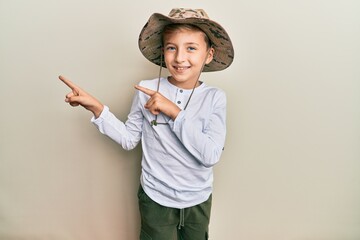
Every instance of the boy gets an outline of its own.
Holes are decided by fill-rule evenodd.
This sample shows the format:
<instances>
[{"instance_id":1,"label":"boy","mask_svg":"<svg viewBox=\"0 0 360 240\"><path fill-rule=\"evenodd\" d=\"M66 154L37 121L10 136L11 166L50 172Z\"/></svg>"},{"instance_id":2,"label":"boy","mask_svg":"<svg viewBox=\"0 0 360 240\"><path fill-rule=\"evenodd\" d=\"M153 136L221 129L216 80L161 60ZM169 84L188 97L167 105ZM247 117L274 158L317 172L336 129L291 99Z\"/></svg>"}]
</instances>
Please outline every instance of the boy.
<instances>
[{"instance_id":1,"label":"boy","mask_svg":"<svg viewBox=\"0 0 360 240\"><path fill-rule=\"evenodd\" d=\"M206 13L200 9L173 9L168 16L156 13L151 16L139 35L139 48L147 59L160 66L159 79L141 81L135 88L137 89L127 121L123 123L110 112L109 108L62 76L58 77L73 90L64 99L72 106L82 106L94 114L92 121L101 132L120 144L127 150L133 149L141 139L143 152L142 163L141 184L138 193L141 222L140 239L170 240L175 239L198 240L208 239L208 228L210 215L213 177L213 166L219 161L225 142L226 95L222 90L208 86L199 80L201 72L223 70L232 63L234 52L230 38L224 29L217 23L209 19ZM166 78L161 77L162 66L168 68L170 76Z\"/></svg>"}]
</instances>

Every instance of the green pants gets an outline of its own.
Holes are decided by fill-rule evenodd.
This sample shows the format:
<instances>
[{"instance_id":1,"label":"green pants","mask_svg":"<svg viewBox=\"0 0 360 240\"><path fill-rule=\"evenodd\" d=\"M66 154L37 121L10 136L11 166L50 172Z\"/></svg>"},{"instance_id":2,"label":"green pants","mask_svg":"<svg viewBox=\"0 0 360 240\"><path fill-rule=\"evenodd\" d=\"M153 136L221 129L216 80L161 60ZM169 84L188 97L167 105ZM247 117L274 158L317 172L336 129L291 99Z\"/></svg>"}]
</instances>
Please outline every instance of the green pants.
<instances>
[{"instance_id":1,"label":"green pants","mask_svg":"<svg viewBox=\"0 0 360 240\"><path fill-rule=\"evenodd\" d=\"M148 197L140 185L138 193L139 205L141 220L141 227L140 240L208 240L208 229L210 217L212 196L210 196L208 200L198 205L184 209L180 209L165 207L158 204Z\"/></svg>"}]
</instances>

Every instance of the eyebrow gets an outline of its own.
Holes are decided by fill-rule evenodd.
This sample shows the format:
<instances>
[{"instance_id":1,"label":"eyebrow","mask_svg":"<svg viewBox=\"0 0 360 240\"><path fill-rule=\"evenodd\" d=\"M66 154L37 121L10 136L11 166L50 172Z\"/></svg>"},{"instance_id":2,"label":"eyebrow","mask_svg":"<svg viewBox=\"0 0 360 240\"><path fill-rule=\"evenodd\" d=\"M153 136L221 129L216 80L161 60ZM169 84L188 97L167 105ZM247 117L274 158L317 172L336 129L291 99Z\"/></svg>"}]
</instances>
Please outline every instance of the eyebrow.
<instances>
[{"instance_id":1,"label":"eyebrow","mask_svg":"<svg viewBox=\"0 0 360 240\"><path fill-rule=\"evenodd\" d=\"M195 42L186 42L185 45L201 45ZM164 45L170 45L168 44L176 45L177 45L177 44L170 42L168 42Z\"/></svg>"}]
</instances>

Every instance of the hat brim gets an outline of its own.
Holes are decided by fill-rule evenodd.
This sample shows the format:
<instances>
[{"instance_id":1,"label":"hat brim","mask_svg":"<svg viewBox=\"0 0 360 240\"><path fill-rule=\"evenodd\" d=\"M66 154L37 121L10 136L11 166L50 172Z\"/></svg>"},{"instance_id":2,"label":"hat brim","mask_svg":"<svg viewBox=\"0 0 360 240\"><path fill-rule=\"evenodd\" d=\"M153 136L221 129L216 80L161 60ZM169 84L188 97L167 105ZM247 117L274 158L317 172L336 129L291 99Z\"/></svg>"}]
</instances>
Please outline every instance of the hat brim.
<instances>
[{"instance_id":1,"label":"hat brim","mask_svg":"<svg viewBox=\"0 0 360 240\"><path fill-rule=\"evenodd\" d=\"M215 51L214 54L213 59L210 63L205 65L203 71L206 72L223 70L230 66L234 57L234 49L230 37L221 25L209 19L201 18L183 18L185 19L172 18L159 13L153 13L143 28L139 36L139 40L138 42L139 48L143 55L150 61L159 66L161 61L162 41L162 32L165 26L171 24L189 24L194 25L201 29L209 38ZM162 67L166 67L164 62Z\"/></svg>"}]
</instances>

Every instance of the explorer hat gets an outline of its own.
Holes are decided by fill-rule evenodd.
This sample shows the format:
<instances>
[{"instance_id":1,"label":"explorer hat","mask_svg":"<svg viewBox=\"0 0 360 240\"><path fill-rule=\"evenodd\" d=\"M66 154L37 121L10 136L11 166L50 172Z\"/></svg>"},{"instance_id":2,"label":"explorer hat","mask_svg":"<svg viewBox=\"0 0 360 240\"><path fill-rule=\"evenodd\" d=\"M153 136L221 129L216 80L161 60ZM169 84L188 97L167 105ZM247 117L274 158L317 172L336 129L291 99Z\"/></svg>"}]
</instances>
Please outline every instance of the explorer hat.
<instances>
[{"instance_id":1,"label":"explorer hat","mask_svg":"<svg viewBox=\"0 0 360 240\"><path fill-rule=\"evenodd\" d=\"M146 58L157 65L160 65L162 50L162 33L165 26L171 24L189 24L197 26L199 28L208 36L215 51L213 59L210 63L205 65L203 71L206 72L223 70L231 65L234 57L234 50L229 36L222 26L214 21L211 20L203 9L173 8L170 12L168 16L158 13L152 14L140 33L138 43L140 50L145 57ZM164 61L162 67L166 67Z\"/></svg>"}]
</instances>

